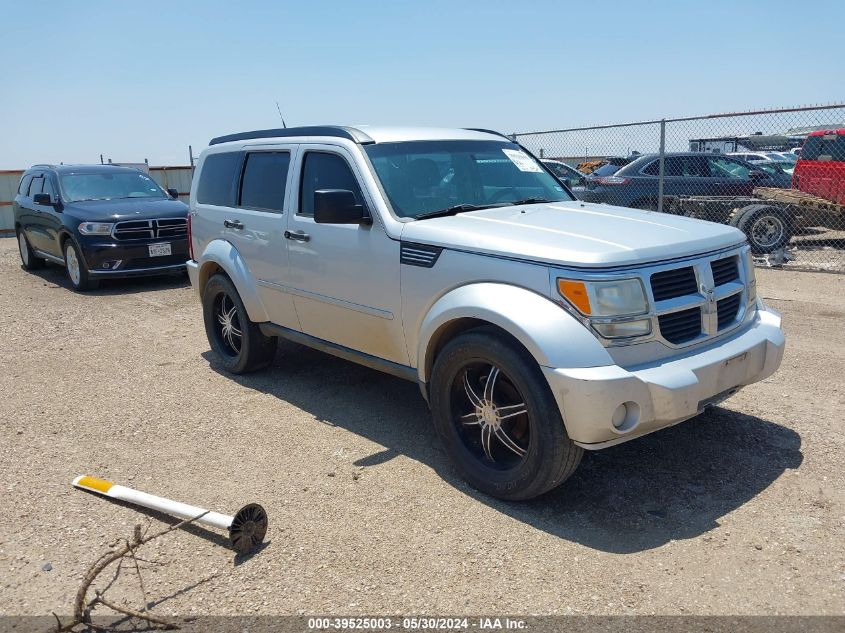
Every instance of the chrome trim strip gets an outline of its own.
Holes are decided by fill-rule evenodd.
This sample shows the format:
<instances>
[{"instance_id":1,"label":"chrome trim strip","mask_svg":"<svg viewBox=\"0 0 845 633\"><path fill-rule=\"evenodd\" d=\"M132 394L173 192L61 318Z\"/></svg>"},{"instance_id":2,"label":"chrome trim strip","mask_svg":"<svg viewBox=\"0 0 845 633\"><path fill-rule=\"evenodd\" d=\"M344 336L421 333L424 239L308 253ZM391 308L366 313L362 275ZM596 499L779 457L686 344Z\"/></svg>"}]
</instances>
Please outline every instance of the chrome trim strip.
<instances>
[{"instance_id":1,"label":"chrome trim strip","mask_svg":"<svg viewBox=\"0 0 845 633\"><path fill-rule=\"evenodd\" d=\"M89 270L89 275L116 275L136 273L150 273L163 272L176 269L185 268L187 264L187 259L186 262L171 265L146 268L137 268L117 270L105 270L93 269Z\"/></svg>"},{"instance_id":2,"label":"chrome trim strip","mask_svg":"<svg viewBox=\"0 0 845 633\"><path fill-rule=\"evenodd\" d=\"M44 252L36 249L32 249L34 254L38 256L43 258L48 259L56 263L63 265L66 263L64 259Z\"/></svg>"},{"instance_id":3,"label":"chrome trim strip","mask_svg":"<svg viewBox=\"0 0 845 633\"><path fill-rule=\"evenodd\" d=\"M259 285L292 295L314 300L359 312L365 314L389 320L393 320L394 316L392 312L339 299L297 288L260 279L256 281Z\"/></svg>"}]
</instances>

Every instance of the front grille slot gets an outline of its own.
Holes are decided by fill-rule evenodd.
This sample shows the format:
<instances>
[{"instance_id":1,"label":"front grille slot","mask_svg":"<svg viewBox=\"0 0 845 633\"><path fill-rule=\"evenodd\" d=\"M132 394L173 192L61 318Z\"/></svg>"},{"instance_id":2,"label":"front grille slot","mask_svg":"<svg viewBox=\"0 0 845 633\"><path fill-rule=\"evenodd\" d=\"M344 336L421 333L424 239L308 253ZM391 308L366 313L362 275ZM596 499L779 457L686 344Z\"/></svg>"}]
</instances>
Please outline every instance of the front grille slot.
<instances>
[{"instance_id":1,"label":"front grille slot","mask_svg":"<svg viewBox=\"0 0 845 633\"><path fill-rule=\"evenodd\" d=\"M185 237L187 233L187 218L163 218L150 220L129 220L116 223L113 234L116 240L159 239L168 239Z\"/></svg>"},{"instance_id":2,"label":"front grille slot","mask_svg":"<svg viewBox=\"0 0 845 633\"><path fill-rule=\"evenodd\" d=\"M715 286L719 286L739 279L739 270L736 256L713 261L710 264Z\"/></svg>"},{"instance_id":3,"label":"front grille slot","mask_svg":"<svg viewBox=\"0 0 845 633\"><path fill-rule=\"evenodd\" d=\"M159 219L154 221L157 231L156 238L162 238L181 237L187 235L187 223L185 218L170 218L168 219Z\"/></svg>"},{"instance_id":4,"label":"front grille slot","mask_svg":"<svg viewBox=\"0 0 845 633\"><path fill-rule=\"evenodd\" d=\"M659 301L697 293L697 282L695 272L693 267L686 267L654 273L651 277L651 286L655 301Z\"/></svg>"},{"instance_id":5,"label":"front grille slot","mask_svg":"<svg viewBox=\"0 0 845 633\"><path fill-rule=\"evenodd\" d=\"M740 307L741 292L717 301L717 307L718 329L721 330L735 321Z\"/></svg>"},{"instance_id":6,"label":"front grille slot","mask_svg":"<svg viewBox=\"0 0 845 633\"><path fill-rule=\"evenodd\" d=\"M688 309L662 315L658 317L661 335L669 342L675 344L681 344L692 340L698 337L701 333L702 328L701 309L698 307Z\"/></svg>"},{"instance_id":7,"label":"front grille slot","mask_svg":"<svg viewBox=\"0 0 845 633\"><path fill-rule=\"evenodd\" d=\"M154 231L151 220L134 220L119 222L115 225L113 233L114 237L119 240L140 239L152 239L154 236Z\"/></svg>"}]
</instances>

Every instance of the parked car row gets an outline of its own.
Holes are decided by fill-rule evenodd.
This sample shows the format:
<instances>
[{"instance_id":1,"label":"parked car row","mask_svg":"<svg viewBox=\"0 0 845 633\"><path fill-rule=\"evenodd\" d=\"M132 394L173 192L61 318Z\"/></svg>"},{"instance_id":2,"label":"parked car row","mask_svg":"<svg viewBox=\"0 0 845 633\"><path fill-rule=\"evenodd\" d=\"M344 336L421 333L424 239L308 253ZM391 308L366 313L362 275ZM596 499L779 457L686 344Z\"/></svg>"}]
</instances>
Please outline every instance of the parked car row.
<instances>
[{"instance_id":1,"label":"parked car row","mask_svg":"<svg viewBox=\"0 0 845 633\"><path fill-rule=\"evenodd\" d=\"M718 154L688 153L666 153L663 162L663 195L712 195L733 196L750 195L754 188L760 186L789 188L792 177L779 168L768 171L736 158ZM642 156L608 175L586 176L582 184L572 189L578 198L587 201L644 209L655 210L660 193L660 156L655 154Z\"/></svg>"}]
</instances>

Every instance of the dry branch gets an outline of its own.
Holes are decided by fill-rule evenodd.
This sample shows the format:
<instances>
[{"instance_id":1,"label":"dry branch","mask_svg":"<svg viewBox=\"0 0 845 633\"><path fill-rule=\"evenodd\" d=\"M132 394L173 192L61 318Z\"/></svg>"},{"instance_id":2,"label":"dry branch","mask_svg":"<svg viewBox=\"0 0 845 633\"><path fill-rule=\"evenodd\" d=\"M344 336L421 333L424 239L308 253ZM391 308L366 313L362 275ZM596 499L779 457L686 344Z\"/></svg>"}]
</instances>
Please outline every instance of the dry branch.
<instances>
[{"instance_id":1,"label":"dry branch","mask_svg":"<svg viewBox=\"0 0 845 633\"><path fill-rule=\"evenodd\" d=\"M144 620L155 626L171 629L178 628L176 624L147 612L146 591L137 558L135 553L138 548L151 541L166 535L191 523L205 515L207 511L195 517L181 521L149 536L146 535L147 529L142 533L140 524L135 526L132 538L115 542L113 550L103 554L91 566L85 574L74 601L73 619L64 625L55 613L53 614L57 621L56 633L68 632L81 625L97 628L88 621L90 610L99 604L124 615ZM115 604L105 598L102 592L95 591L95 597L88 600L87 595L92 584L102 571L116 561L123 561L127 556L133 560L140 584L144 602L140 611L126 606Z\"/></svg>"}]
</instances>

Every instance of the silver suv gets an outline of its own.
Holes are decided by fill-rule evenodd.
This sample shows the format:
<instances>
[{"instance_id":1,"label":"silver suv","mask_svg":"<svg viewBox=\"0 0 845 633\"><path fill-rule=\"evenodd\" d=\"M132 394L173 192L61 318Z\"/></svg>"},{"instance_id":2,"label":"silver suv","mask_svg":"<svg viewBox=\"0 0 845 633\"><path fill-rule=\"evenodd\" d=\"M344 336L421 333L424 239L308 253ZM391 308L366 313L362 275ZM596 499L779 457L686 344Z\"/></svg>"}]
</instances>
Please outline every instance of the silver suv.
<instances>
[{"instance_id":1,"label":"silver suv","mask_svg":"<svg viewBox=\"0 0 845 633\"><path fill-rule=\"evenodd\" d=\"M784 346L780 316L758 298L746 236L734 228L682 217L580 202L539 160L505 136L482 130L364 127L305 127L239 133L214 139L200 157L190 199L191 282L201 301L209 343L228 372L241 373L265 367L274 357L276 336L286 338L418 383L446 449L465 478L478 489L505 500L529 499L560 485L576 469L584 450L604 448L686 420L748 385L772 374L781 362Z\"/></svg>"}]
</instances>

